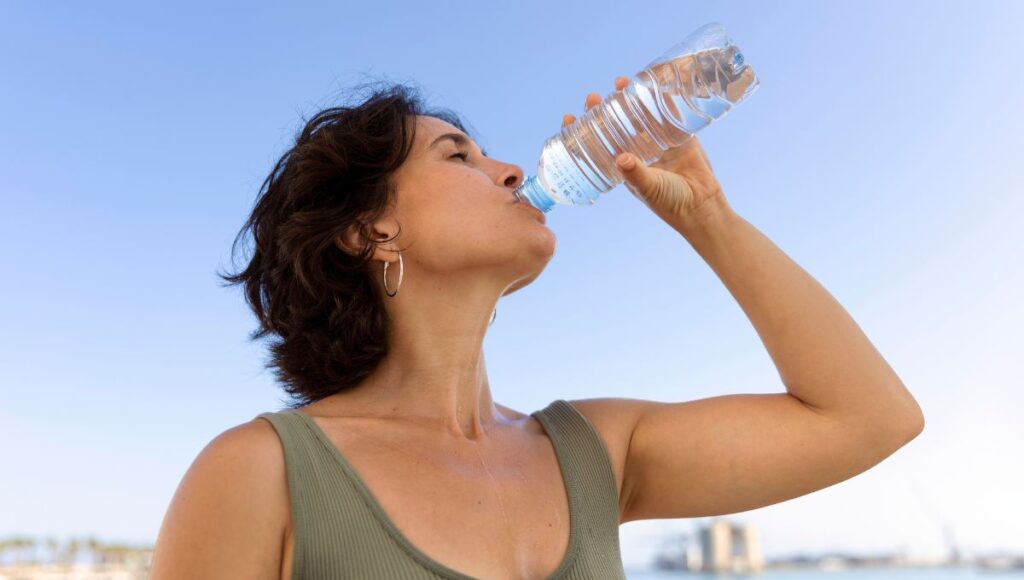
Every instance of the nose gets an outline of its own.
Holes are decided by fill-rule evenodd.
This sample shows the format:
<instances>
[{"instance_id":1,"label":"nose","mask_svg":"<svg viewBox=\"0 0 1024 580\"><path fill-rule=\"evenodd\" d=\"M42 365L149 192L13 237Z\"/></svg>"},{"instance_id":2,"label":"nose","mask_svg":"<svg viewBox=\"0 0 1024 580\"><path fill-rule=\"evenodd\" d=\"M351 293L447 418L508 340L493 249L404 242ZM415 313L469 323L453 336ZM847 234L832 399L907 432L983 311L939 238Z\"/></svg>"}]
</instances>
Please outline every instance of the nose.
<instances>
[{"instance_id":1,"label":"nose","mask_svg":"<svg viewBox=\"0 0 1024 580\"><path fill-rule=\"evenodd\" d=\"M508 164L508 168L501 174L502 179L501 180L504 186L512 188L516 188L524 181L525 177L524 171L519 166L512 164Z\"/></svg>"}]
</instances>

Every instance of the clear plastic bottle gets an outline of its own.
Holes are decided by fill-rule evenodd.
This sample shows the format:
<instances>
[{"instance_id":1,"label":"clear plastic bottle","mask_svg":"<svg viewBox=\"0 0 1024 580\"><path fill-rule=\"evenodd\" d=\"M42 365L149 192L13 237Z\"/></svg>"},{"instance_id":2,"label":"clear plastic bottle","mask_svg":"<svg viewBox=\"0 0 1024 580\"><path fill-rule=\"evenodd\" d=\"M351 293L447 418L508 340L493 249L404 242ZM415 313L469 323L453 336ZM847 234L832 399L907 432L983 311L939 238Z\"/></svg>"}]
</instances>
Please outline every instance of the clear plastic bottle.
<instances>
[{"instance_id":1,"label":"clear plastic bottle","mask_svg":"<svg viewBox=\"0 0 1024 580\"><path fill-rule=\"evenodd\" d=\"M646 166L658 159L665 150L680 144L752 94L759 84L757 76L719 23L712 22L696 30L634 76L629 86L611 94L544 144L536 173L514 191L518 198L547 213L555 205L593 205L601 193L608 191L624 180L613 160L623 152L634 153Z\"/></svg>"}]
</instances>

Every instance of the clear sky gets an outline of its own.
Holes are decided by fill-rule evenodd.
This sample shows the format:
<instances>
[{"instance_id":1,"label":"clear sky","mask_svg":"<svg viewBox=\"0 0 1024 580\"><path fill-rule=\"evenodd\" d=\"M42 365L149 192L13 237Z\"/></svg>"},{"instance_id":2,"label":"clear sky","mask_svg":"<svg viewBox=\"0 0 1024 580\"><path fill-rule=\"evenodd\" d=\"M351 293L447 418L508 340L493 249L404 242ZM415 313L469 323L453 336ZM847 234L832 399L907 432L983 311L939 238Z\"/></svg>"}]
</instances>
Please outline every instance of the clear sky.
<instances>
[{"instance_id":1,"label":"clear sky","mask_svg":"<svg viewBox=\"0 0 1024 580\"><path fill-rule=\"evenodd\" d=\"M94 534L111 541L153 542L173 491L196 454L219 432L280 406L283 395L262 365L267 350L245 339L256 324L237 288L220 288L215 271L229 267L229 248L267 173L307 118L366 75L417 84L432 104L457 110L490 155L534 171L542 142L558 130L563 113L581 114L586 92L610 93L615 75L632 75L694 29L710 21L722 22L762 80L757 93L699 135L731 204L825 286L847 309L921 403L928 424L922 435L871 471L816 493L730 518L760 526L767 556L838 549L938 554L944 550L943 525L964 550L1024 549L1024 427L1023 296L1024 82L1020 70L1024 2L999 2L545 2L532 0L501 5L477 2L247 4L232 8L200 3L0 3L0 298L0 437L5 442L0 487L0 534ZM591 207L556 207L547 218L558 239L556 255L534 284L502 300L484 347L495 399L525 413L558 399L629 396L677 402L724 394L781 392L785 389L754 329L716 276L680 237L620 185ZM658 532L694 529L693 519L626 523L621 529L626 565L647 563Z\"/></svg>"}]
</instances>

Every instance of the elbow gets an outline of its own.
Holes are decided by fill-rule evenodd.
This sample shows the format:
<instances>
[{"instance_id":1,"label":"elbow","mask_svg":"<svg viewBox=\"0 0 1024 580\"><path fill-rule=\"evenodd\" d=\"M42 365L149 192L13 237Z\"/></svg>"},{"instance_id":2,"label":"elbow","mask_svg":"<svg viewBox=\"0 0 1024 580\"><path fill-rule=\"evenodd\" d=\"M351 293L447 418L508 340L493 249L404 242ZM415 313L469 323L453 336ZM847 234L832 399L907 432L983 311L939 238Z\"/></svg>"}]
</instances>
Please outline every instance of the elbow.
<instances>
[{"instance_id":1,"label":"elbow","mask_svg":"<svg viewBox=\"0 0 1024 580\"><path fill-rule=\"evenodd\" d=\"M913 435L913 437L917 437L924 430L925 422L923 412L919 412L916 419L914 424L915 428Z\"/></svg>"},{"instance_id":2,"label":"elbow","mask_svg":"<svg viewBox=\"0 0 1024 580\"><path fill-rule=\"evenodd\" d=\"M886 445L896 444L900 448L916 438L923 432L925 424L924 415L920 407L912 397L898 407L891 407L884 420L877 423L876 432L883 437L881 441L887 441Z\"/></svg>"},{"instance_id":3,"label":"elbow","mask_svg":"<svg viewBox=\"0 0 1024 580\"><path fill-rule=\"evenodd\" d=\"M913 400L912 409L905 419L901 420L899 427L900 432L903 433L907 443L914 439L923 432L925 424L924 414L917 403Z\"/></svg>"},{"instance_id":4,"label":"elbow","mask_svg":"<svg viewBox=\"0 0 1024 580\"><path fill-rule=\"evenodd\" d=\"M890 419L889 428L876 430L876 436L872 438L873 443L882 451L882 456L887 457L917 438L923 432L924 426L923 414L919 412L914 414L908 414L897 420Z\"/></svg>"},{"instance_id":5,"label":"elbow","mask_svg":"<svg viewBox=\"0 0 1024 580\"><path fill-rule=\"evenodd\" d=\"M897 386L901 396L897 398L892 407L890 407L892 415L899 418L896 422L896 431L905 439L904 443L914 439L923 432L925 424L924 414L918 402L900 381Z\"/></svg>"}]
</instances>

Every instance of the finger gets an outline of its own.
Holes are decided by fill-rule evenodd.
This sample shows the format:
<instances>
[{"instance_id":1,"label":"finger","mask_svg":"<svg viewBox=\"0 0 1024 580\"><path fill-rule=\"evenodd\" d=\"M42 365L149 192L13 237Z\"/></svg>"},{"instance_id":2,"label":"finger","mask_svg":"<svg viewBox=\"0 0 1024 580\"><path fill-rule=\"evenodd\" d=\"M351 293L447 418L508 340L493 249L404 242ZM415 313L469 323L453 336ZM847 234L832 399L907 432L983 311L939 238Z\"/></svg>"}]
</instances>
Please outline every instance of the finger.
<instances>
[{"instance_id":1,"label":"finger","mask_svg":"<svg viewBox=\"0 0 1024 580\"><path fill-rule=\"evenodd\" d=\"M575 116L571 114L565 114L567 115L563 115L563 119L562 124L563 127L570 125L575 122Z\"/></svg>"},{"instance_id":2,"label":"finger","mask_svg":"<svg viewBox=\"0 0 1024 580\"><path fill-rule=\"evenodd\" d=\"M602 99L599 93L592 92L587 95L585 102L584 109L585 111L601 103Z\"/></svg>"},{"instance_id":3,"label":"finger","mask_svg":"<svg viewBox=\"0 0 1024 580\"><path fill-rule=\"evenodd\" d=\"M615 78L615 90L621 90L625 88L625 87L629 85L629 77L624 76L620 76Z\"/></svg>"},{"instance_id":4,"label":"finger","mask_svg":"<svg viewBox=\"0 0 1024 580\"><path fill-rule=\"evenodd\" d=\"M623 153L616 157L616 165L623 177L626 184L634 189L636 193L640 193L644 197L648 197L658 190L660 187L657 174L653 170L647 167L634 155L630 153Z\"/></svg>"}]
</instances>

